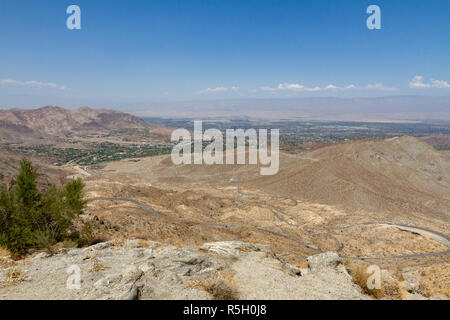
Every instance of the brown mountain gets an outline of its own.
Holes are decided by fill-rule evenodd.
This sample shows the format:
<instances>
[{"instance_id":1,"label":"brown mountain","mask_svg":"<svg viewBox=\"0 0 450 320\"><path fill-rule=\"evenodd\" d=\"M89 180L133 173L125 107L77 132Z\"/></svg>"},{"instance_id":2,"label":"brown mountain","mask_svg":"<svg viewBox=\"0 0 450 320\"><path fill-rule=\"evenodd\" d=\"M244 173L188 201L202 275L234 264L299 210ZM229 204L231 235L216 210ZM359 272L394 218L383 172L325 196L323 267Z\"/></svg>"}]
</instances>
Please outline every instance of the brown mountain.
<instances>
[{"instance_id":1,"label":"brown mountain","mask_svg":"<svg viewBox=\"0 0 450 320\"><path fill-rule=\"evenodd\" d=\"M112 129L137 128L161 128L162 126L150 123L132 115L113 110L101 109L92 109L88 107L82 107L73 110L69 110L55 106L47 106L42 108L29 110L19 109L0 110L0 135L7 140L23 136L39 135L42 136L57 136L64 135L68 133L77 134L96 133Z\"/></svg>"},{"instance_id":2,"label":"brown mountain","mask_svg":"<svg viewBox=\"0 0 450 320\"><path fill-rule=\"evenodd\" d=\"M280 170L277 175L251 179L247 182L252 186L267 190L280 192L290 196L294 196L316 202L386 212L403 212L409 214L424 213L430 217L434 215L443 216L450 216L450 157L418 139L411 137L405 136L386 140L367 140L338 144L327 147L302 155L281 159Z\"/></svg>"},{"instance_id":3,"label":"brown mountain","mask_svg":"<svg viewBox=\"0 0 450 320\"><path fill-rule=\"evenodd\" d=\"M450 158L448 154L437 150L419 139L407 136L383 140L363 140L340 143L296 155L281 153L279 171L275 176L260 176L258 167L249 165L184 165L170 171L173 166L169 157L160 163L162 176L172 172L178 175L196 180L213 181L230 185L230 180L239 182L243 190L260 190L266 193L277 194L311 202L342 207L346 211L363 210L388 214L403 214L407 216L418 215L422 217L443 219L448 221L450 214ZM153 170L152 174L158 171Z\"/></svg>"}]
</instances>

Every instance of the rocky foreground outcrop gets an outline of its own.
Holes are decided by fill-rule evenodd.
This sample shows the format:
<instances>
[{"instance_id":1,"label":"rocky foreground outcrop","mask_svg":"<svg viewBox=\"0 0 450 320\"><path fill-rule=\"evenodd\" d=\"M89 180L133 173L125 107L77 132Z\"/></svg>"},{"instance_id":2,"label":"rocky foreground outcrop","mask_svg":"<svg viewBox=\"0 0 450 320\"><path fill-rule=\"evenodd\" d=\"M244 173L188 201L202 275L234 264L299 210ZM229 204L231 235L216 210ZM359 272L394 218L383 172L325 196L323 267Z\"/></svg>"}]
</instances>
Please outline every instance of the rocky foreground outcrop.
<instances>
[{"instance_id":1,"label":"rocky foreground outcrop","mask_svg":"<svg viewBox=\"0 0 450 320\"><path fill-rule=\"evenodd\" d=\"M108 242L100 243L87 248L64 250L52 256L41 253L0 269L0 299L7 299L366 299L360 288L354 284L344 268L336 268L338 255L324 259L312 257L311 268L301 269L288 264L276 256L266 247L236 241L207 243L200 246L172 247L163 247L158 244L135 240L129 240L122 243ZM80 289L76 288L76 270L80 271Z\"/></svg>"},{"instance_id":2,"label":"rocky foreground outcrop","mask_svg":"<svg viewBox=\"0 0 450 320\"><path fill-rule=\"evenodd\" d=\"M63 249L51 256L45 253L40 253L17 262L3 260L0 266L0 299L370 299L352 280L337 254L330 252L308 257L308 268L298 268L287 263L273 253L268 247L235 241L206 243L199 246L186 246L182 248L171 246L163 246L158 243L138 240L103 242L83 249Z\"/></svg>"}]
</instances>

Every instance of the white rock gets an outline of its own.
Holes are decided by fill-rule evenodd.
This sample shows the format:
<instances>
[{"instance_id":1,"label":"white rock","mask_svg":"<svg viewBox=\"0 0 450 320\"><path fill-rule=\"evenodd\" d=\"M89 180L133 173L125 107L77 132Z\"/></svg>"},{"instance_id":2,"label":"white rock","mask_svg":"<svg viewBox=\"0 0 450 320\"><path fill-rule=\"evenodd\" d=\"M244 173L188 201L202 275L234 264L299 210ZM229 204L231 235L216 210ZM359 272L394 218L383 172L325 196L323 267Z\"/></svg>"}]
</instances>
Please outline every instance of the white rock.
<instances>
[{"instance_id":1,"label":"white rock","mask_svg":"<svg viewBox=\"0 0 450 320\"><path fill-rule=\"evenodd\" d=\"M420 278L416 277L407 277L402 283L402 287L403 285L404 289L411 293L416 293L418 290L420 282Z\"/></svg>"},{"instance_id":2,"label":"white rock","mask_svg":"<svg viewBox=\"0 0 450 320\"><path fill-rule=\"evenodd\" d=\"M109 275L101 279L94 283L94 287L99 288L111 285L112 284L120 282L122 278L122 275L118 274L112 274L114 275Z\"/></svg>"},{"instance_id":3,"label":"white rock","mask_svg":"<svg viewBox=\"0 0 450 320\"><path fill-rule=\"evenodd\" d=\"M133 300L137 299L138 295L138 289L136 285L132 284L128 284L123 287L123 291L125 291L125 292L120 294L115 297L115 299L120 300Z\"/></svg>"},{"instance_id":4,"label":"white rock","mask_svg":"<svg viewBox=\"0 0 450 320\"><path fill-rule=\"evenodd\" d=\"M80 253L83 249L72 249L68 251L67 254L70 255L76 255Z\"/></svg>"},{"instance_id":5,"label":"white rock","mask_svg":"<svg viewBox=\"0 0 450 320\"><path fill-rule=\"evenodd\" d=\"M50 255L44 252L42 252L38 254L33 258L37 260L41 259L46 258Z\"/></svg>"},{"instance_id":6,"label":"white rock","mask_svg":"<svg viewBox=\"0 0 450 320\"><path fill-rule=\"evenodd\" d=\"M314 272L323 270L324 269L332 269L336 267L341 261L341 259L337 253L333 252L327 252L323 253L308 257L307 259L310 270Z\"/></svg>"},{"instance_id":7,"label":"white rock","mask_svg":"<svg viewBox=\"0 0 450 320\"><path fill-rule=\"evenodd\" d=\"M145 273L151 271L153 271L155 268L154 264L150 262L146 262L142 264L139 267L140 270Z\"/></svg>"},{"instance_id":8,"label":"white rock","mask_svg":"<svg viewBox=\"0 0 450 320\"><path fill-rule=\"evenodd\" d=\"M98 243L90 247L91 248L95 249L96 250L103 250L112 246L112 243L110 242L102 242Z\"/></svg>"},{"instance_id":9,"label":"white rock","mask_svg":"<svg viewBox=\"0 0 450 320\"><path fill-rule=\"evenodd\" d=\"M143 272L143 271L139 269L134 265L129 265L122 273L122 281L123 283L127 283L131 282L133 283L139 279L142 276Z\"/></svg>"},{"instance_id":10,"label":"white rock","mask_svg":"<svg viewBox=\"0 0 450 320\"><path fill-rule=\"evenodd\" d=\"M344 274L345 275L349 278L351 278L351 276L348 272L346 268L343 264L339 264L336 268L337 271Z\"/></svg>"}]
</instances>

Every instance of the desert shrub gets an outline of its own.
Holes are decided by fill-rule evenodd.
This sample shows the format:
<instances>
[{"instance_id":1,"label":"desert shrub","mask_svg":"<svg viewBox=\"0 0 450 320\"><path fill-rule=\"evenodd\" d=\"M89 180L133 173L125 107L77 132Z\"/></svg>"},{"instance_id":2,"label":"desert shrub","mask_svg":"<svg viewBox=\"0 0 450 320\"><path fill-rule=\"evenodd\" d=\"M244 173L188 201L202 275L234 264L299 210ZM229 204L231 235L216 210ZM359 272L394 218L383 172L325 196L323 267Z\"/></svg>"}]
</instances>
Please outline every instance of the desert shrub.
<instances>
[{"instance_id":1,"label":"desert shrub","mask_svg":"<svg viewBox=\"0 0 450 320\"><path fill-rule=\"evenodd\" d=\"M236 283L232 273L226 270L220 272L216 272L212 273L209 277L205 278L201 278L187 284L187 287L203 290L212 295L213 299L218 300L239 300L239 294L236 288Z\"/></svg>"},{"instance_id":2,"label":"desert shrub","mask_svg":"<svg viewBox=\"0 0 450 320\"><path fill-rule=\"evenodd\" d=\"M53 185L46 190L40 191L36 185L37 170L28 159L21 159L20 170L15 184L11 190L6 190L5 186L0 186L0 244L8 249L14 254L22 254L33 248L50 250L55 243L68 239L75 240L81 240L81 234L68 231L72 221L82 213L85 205L83 198L83 191L84 185L81 179L70 181L60 188Z\"/></svg>"},{"instance_id":3,"label":"desert shrub","mask_svg":"<svg viewBox=\"0 0 450 320\"><path fill-rule=\"evenodd\" d=\"M26 276L24 272L20 269L16 268L11 268L8 272L5 282L14 284L19 283L25 280Z\"/></svg>"},{"instance_id":4,"label":"desert shrub","mask_svg":"<svg viewBox=\"0 0 450 320\"><path fill-rule=\"evenodd\" d=\"M401 287L399 281L392 276L387 270L381 270L381 288L368 288L368 282L369 276L372 274L368 272L369 265L371 264L359 261L347 259L348 260L344 260L344 264L349 272L352 278L353 282L360 286L363 292L367 294L372 296L377 299L404 299L406 295L404 291Z\"/></svg>"}]
</instances>

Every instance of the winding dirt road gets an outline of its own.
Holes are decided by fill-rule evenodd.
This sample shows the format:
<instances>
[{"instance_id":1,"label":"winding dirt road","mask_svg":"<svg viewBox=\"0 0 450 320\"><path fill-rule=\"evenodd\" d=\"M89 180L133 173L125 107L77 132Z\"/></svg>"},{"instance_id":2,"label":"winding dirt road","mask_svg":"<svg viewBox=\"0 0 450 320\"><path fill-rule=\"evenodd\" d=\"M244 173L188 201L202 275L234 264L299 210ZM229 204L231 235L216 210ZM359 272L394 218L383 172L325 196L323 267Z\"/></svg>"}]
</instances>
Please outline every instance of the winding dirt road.
<instances>
[{"instance_id":1,"label":"winding dirt road","mask_svg":"<svg viewBox=\"0 0 450 320\"><path fill-rule=\"evenodd\" d=\"M415 254L389 256L377 257L349 256L342 256L346 258L363 260L370 259L389 259L393 258L397 259L406 258L417 258L442 255L450 254L450 237L440 233L425 228L399 224L383 223L374 223L364 223L359 225L388 225L406 229L406 230L420 234L424 236L431 235L433 239L447 245L448 250L441 252L435 252ZM245 225L233 224L226 224L206 222L198 222L182 219L178 219L183 222L213 227L227 227L227 228L239 226L250 227L258 231L272 234L286 239L296 243L304 247L311 249L320 253L324 252L313 245L305 243L297 239L285 234L264 228ZM118 197L97 197L86 200L87 202L100 201L120 201L131 202L139 206L146 212L158 217L168 218L168 216L155 210L143 202L135 199ZM337 228L329 228L332 229L344 229L353 227L358 225L353 225ZM285 221L273 210L272 211L279 221ZM288 198L283 198L292 200L295 207L298 202L294 199ZM240 195L249 196L241 193L239 184L238 186L238 192ZM241 201L234 199L238 202L242 203Z\"/></svg>"}]
</instances>

